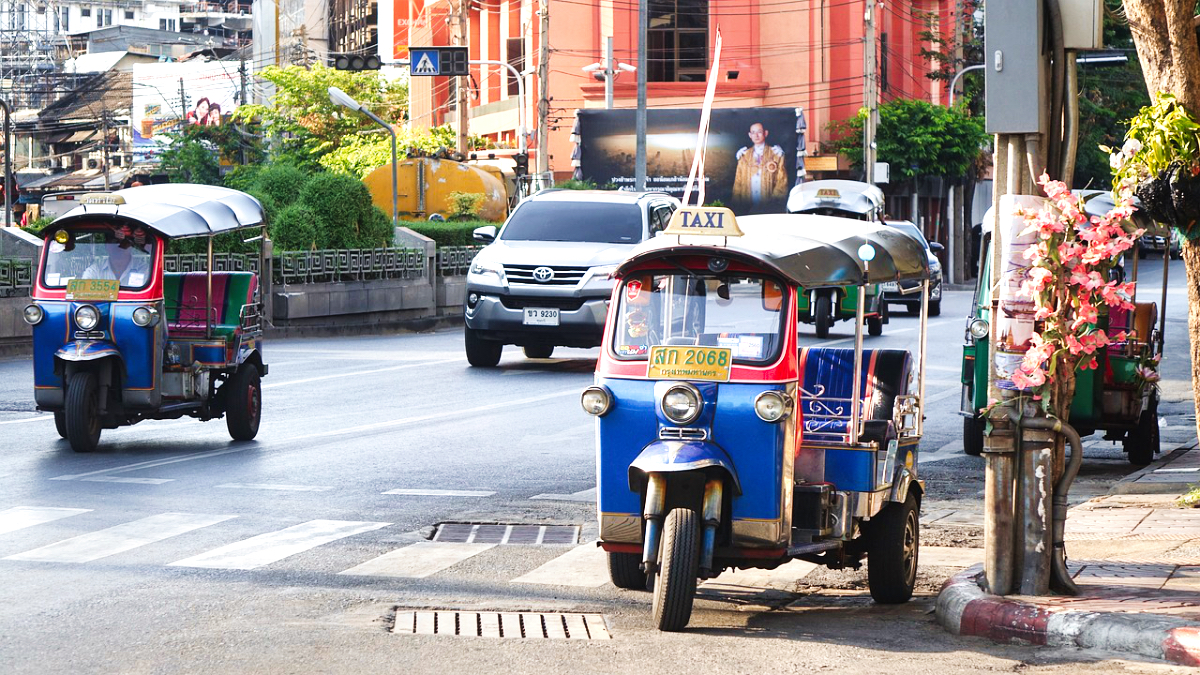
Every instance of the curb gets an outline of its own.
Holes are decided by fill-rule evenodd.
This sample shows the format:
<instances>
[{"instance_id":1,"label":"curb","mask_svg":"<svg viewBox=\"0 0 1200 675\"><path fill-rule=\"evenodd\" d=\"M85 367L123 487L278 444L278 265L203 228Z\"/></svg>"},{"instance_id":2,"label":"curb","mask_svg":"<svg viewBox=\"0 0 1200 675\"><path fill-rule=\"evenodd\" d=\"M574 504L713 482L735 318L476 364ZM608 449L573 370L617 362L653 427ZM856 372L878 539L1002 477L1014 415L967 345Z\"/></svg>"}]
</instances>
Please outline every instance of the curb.
<instances>
[{"instance_id":1,"label":"curb","mask_svg":"<svg viewBox=\"0 0 1200 675\"><path fill-rule=\"evenodd\" d=\"M1184 479L1178 482L1136 483L1139 479L1162 468L1179 457L1197 447L1197 440L1187 442L1164 454L1147 466L1135 472L1125 476L1112 485L1108 493L1112 495L1129 494L1161 494L1182 493L1187 491L1190 484L1196 481Z\"/></svg>"},{"instance_id":2,"label":"curb","mask_svg":"<svg viewBox=\"0 0 1200 675\"><path fill-rule=\"evenodd\" d=\"M1039 645L1081 647L1161 660L1188 666L1200 666L1200 626L1182 619L1165 616L1129 613L1087 612L1063 609L1052 609L1021 601L988 594L980 588L983 566L977 565L947 580L937 598L936 612L938 623L952 634L987 638L1000 643L1018 642Z\"/></svg>"}]
</instances>

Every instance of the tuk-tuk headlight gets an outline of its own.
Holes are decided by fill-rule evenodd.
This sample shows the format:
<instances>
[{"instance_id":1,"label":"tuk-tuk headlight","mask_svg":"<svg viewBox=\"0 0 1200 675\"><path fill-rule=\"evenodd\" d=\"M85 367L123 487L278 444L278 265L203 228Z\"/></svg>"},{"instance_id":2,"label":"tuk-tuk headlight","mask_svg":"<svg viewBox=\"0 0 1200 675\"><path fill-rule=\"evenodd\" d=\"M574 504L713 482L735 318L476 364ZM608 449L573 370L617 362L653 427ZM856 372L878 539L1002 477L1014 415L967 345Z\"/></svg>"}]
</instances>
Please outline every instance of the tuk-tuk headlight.
<instances>
[{"instance_id":1,"label":"tuk-tuk headlight","mask_svg":"<svg viewBox=\"0 0 1200 675\"><path fill-rule=\"evenodd\" d=\"M142 327L154 326L158 320L159 314L156 308L150 307L137 307L132 314L132 319L135 325Z\"/></svg>"},{"instance_id":2,"label":"tuk-tuk headlight","mask_svg":"<svg viewBox=\"0 0 1200 675\"><path fill-rule=\"evenodd\" d=\"M26 323L30 325L35 325L41 322L44 317L44 310L39 306L35 304L30 304L23 309L23 318Z\"/></svg>"},{"instance_id":3,"label":"tuk-tuk headlight","mask_svg":"<svg viewBox=\"0 0 1200 675\"><path fill-rule=\"evenodd\" d=\"M75 322L79 329L89 331L96 327L100 319L100 313L98 309L91 305L82 305L76 309L74 316Z\"/></svg>"},{"instance_id":4,"label":"tuk-tuk headlight","mask_svg":"<svg viewBox=\"0 0 1200 675\"><path fill-rule=\"evenodd\" d=\"M607 388L602 386L590 386L582 392L581 399L581 404L584 410L589 414L597 416L603 416L610 410L612 403L612 398L611 394Z\"/></svg>"},{"instance_id":5,"label":"tuk-tuk headlight","mask_svg":"<svg viewBox=\"0 0 1200 675\"><path fill-rule=\"evenodd\" d=\"M755 399L754 404L755 411L762 420L772 423L780 421L789 415L792 409L792 399L779 391L767 391L762 393Z\"/></svg>"},{"instance_id":6,"label":"tuk-tuk headlight","mask_svg":"<svg viewBox=\"0 0 1200 675\"><path fill-rule=\"evenodd\" d=\"M686 424L695 420L700 414L702 407L702 400L698 390L689 384L678 384L672 386L664 393L661 404L663 413L668 419L677 424Z\"/></svg>"},{"instance_id":7,"label":"tuk-tuk headlight","mask_svg":"<svg viewBox=\"0 0 1200 675\"><path fill-rule=\"evenodd\" d=\"M988 336L990 329L988 321L980 318L976 318L970 322L968 329L971 336L976 339L982 339Z\"/></svg>"}]
</instances>

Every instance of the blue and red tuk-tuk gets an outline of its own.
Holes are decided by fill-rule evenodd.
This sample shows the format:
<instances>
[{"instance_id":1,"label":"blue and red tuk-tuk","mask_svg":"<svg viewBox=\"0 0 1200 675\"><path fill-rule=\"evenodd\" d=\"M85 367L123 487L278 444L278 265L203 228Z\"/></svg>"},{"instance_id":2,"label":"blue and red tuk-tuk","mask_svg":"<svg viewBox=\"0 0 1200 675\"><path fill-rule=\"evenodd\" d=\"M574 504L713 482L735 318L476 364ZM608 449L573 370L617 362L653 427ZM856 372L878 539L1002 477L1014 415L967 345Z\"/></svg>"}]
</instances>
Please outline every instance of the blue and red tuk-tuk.
<instances>
[{"instance_id":1,"label":"blue and red tuk-tuk","mask_svg":"<svg viewBox=\"0 0 1200 675\"><path fill-rule=\"evenodd\" d=\"M268 373L262 355L261 295L256 271L214 271L213 236L249 229L254 240L265 242L264 210L255 198L234 190L203 185L171 184L146 186L82 196L76 207L41 230L44 243L30 305L24 309L24 318L33 328L35 399L38 410L53 412L58 433L79 453L97 448L101 431L152 419L171 419L189 416L207 420L224 416L232 439L249 440L257 435L261 413L261 377ZM198 271L165 272L164 256L170 243L192 238L207 240L206 266ZM261 245L258 269L263 269Z\"/></svg>"},{"instance_id":2,"label":"blue and red tuk-tuk","mask_svg":"<svg viewBox=\"0 0 1200 675\"><path fill-rule=\"evenodd\" d=\"M729 568L774 568L795 558L839 568L857 568L866 559L871 596L880 603L901 603L911 598L916 578L922 484L916 476L921 433L925 332L928 309L928 261L921 244L899 231L880 224L820 215L755 215L737 219L726 209L685 207L676 213L664 234L639 246L619 267L595 382L582 394L583 409L597 417L598 504L601 546L607 551L611 582L623 589L653 588L653 620L661 630L679 630L689 622L696 584ZM846 287L918 279L922 291L920 351L915 359L907 350L863 348L864 294L859 294L854 348L798 347L796 298L801 288Z\"/></svg>"}]
</instances>

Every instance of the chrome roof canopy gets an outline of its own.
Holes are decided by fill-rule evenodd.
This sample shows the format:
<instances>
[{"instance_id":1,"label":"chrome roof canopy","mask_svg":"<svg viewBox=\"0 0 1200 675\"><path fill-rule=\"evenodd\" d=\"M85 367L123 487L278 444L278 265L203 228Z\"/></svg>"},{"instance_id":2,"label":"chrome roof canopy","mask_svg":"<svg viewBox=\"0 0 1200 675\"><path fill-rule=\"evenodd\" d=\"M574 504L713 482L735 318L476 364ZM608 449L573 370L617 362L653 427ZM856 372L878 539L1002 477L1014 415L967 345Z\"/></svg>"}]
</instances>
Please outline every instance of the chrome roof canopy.
<instances>
[{"instance_id":1,"label":"chrome roof canopy","mask_svg":"<svg viewBox=\"0 0 1200 675\"><path fill-rule=\"evenodd\" d=\"M792 213L806 213L836 211L872 219L881 216L884 206L884 195L881 189L876 186L864 182L847 180L817 180L803 183L792 188L787 201L787 212Z\"/></svg>"},{"instance_id":2,"label":"chrome roof canopy","mask_svg":"<svg viewBox=\"0 0 1200 675\"><path fill-rule=\"evenodd\" d=\"M260 226L264 223L264 209L257 199L243 192L222 187L187 183L147 185L92 195L85 195L80 201L80 205L55 220L40 233L74 223L102 220L131 222L145 226L169 238L211 236L225 232Z\"/></svg>"}]
</instances>

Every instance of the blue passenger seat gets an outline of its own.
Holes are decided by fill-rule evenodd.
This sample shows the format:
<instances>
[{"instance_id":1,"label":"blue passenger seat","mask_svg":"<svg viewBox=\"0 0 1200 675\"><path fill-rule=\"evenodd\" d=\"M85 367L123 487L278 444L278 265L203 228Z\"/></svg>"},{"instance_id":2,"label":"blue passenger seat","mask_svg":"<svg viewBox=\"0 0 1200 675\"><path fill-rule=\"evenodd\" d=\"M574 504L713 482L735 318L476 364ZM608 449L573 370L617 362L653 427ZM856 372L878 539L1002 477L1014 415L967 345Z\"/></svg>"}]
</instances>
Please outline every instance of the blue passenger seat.
<instances>
[{"instance_id":1,"label":"blue passenger seat","mask_svg":"<svg viewBox=\"0 0 1200 675\"><path fill-rule=\"evenodd\" d=\"M800 408L804 444L848 444L854 364L854 349L809 347L800 349ZM896 397L907 392L911 375L911 355L905 350L863 350L863 365L860 382L860 394L864 419L864 440L883 440L895 433L892 419Z\"/></svg>"}]
</instances>

